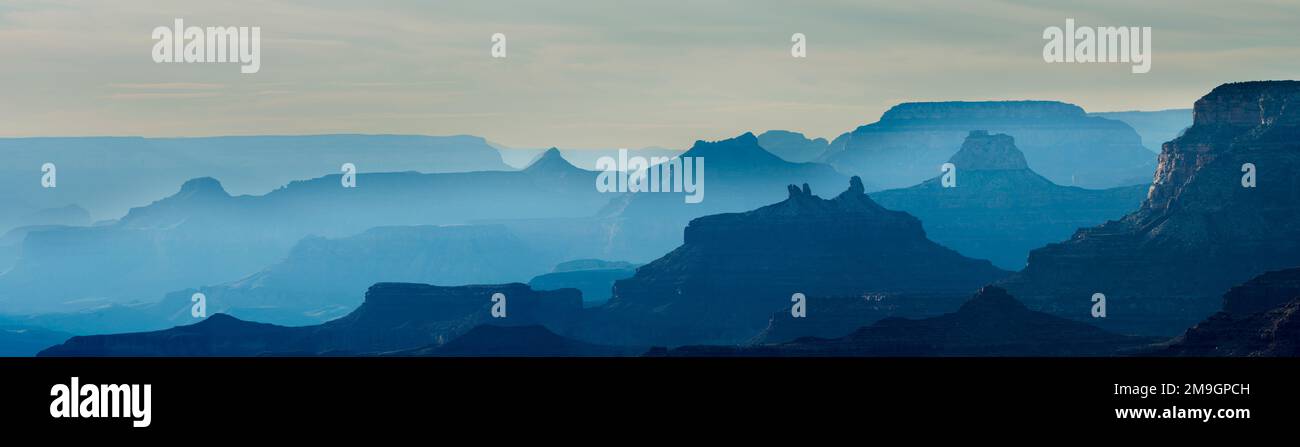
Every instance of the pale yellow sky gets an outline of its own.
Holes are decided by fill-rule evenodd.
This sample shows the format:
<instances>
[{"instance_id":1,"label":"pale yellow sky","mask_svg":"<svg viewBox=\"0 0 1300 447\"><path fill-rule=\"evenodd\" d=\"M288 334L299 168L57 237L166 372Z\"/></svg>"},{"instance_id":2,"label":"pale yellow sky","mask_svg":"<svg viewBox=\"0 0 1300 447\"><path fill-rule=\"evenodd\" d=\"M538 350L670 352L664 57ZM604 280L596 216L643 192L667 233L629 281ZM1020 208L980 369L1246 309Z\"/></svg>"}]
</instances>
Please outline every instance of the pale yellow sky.
<instances>
[{"instance_id":1,"label":"pale yellow sky","mask_svg":"<svg viewBox=\"0 0 1300 447\"><path fill-rule=\"evenodd\" d=\"M153 136L343 133L475 134L513 147L688 147L694 140L726 138L747 131L787 129L830 138L878 118L889 106L902 101L1008 99L1052 99L1077 103L1090 111L1180 109L1221 82L1295 78L1300 71L1300 1L1135 1L1041 2L987 1L465 1L115 1L15 0L0 4L0 136L144 135ZM1063 25L1067 16L1086 26L1152 26L1154 55L1151 73L1135 76L1125 64L1048 64L1042 61L1043 28ZM231 64L155 64L151 58L153 27L170 25L175 17L197 26L261 26L262 34L261 72L245 75ZM791 33L808 35L808 58L790 58ZM507 34L508 58L490 58L491 34Z\"/></svg>"}]
</instances>

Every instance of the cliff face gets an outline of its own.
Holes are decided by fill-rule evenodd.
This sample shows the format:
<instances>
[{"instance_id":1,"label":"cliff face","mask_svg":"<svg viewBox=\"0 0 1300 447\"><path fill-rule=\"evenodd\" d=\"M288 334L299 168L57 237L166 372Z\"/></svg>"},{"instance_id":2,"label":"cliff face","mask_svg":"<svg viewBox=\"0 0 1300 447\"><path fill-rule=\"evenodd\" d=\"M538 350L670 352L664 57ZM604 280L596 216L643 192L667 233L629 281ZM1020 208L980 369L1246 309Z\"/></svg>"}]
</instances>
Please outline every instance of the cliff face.
<instances>
[{"instance_id":1,"label":"cliff face","mask_svg":"<svg viewBox=\"0 0 1300 447\"><path fill-rule=\"evenodd\" d=\"M44 356L242 356L265 355L348 355L378 353L441 345L482 324L509 325L542 325L562 331L569 329L581 313L581 299L577 290L565 289L549 292L534 291L523 284L442 287L419 284L381 283L371 287L363 304L349 315L320 325L289 327L243 321L224 314L216 314L198 323L155 332L74 337L63 343L40 352ZM491 312L495 292L506 296L506 317L493 319Z\"/></svg>"},{"instance_id":2,"label":"cliff face","mask_svg":"<svg viewBox=\"0 0 1300 447\"><path fill-rule=\"evenodd\" d=\"M1001 268L1018 270L1024 267L1029 252L1046 244L1067 239L1078 229L1116 219L1138 208L1147 189L1142 186L1119 187L1103 190L1091 190L1057 185L1029 168L1022 153L1011 136L972 130L959 150L949 161L956 166L956 187L944 188L939 175L913 187L873 193L873 199L887 208L905 211L920 218L930 238L967 256L980 259L988 259Z\"/></svg>"},{"instance_id":3,"label":"cliff face","mask_svg":"<svg viewBox=\"0 0 1300 447\"><path fill-rule=\"evenodd\" d=\"M1267 271L1300 265L1300 194L1300 135L1300 81L1232 83L1216 89L1195 103L1195 124L1180 137L1163 145L1155 179L1141 208L1120 220L1079 231L1070 240L1032 251L1026 269L1006 283L1007 289L1033 307L1071 318L1088 318L1092 293L1104 293L1108 299L1108 316L1096 324L1134 333L1174 334L1217 310L1219 297L1232 286ZM1243 164L1256 165L1257 187L1243 188Z\"/></svg>"},{"instance_id":4,"label":"cliff face","mask_svg":"<svg viewBox=\"0 0 1300 447\"><path fill-rule=\"evenodd\" d=\"M933 176L941 164L955 153L969 131L980 129L1009 135L1017 140L1029 167L1058 184L1102 188L1145 183L1150 177L1155 161L1151 153L1143 148L1138 134L1124 122L1087 116L1079 106L1051 101L997 101L989 102L901 103L885 113L878 122L859 127L845 138L842 145L832 144L823 160L846 172L860 175L883 187L893 188L908 187Z\"/></svg>"},{"instance_id":5,"label":"cliff face","mask_svg":"<svg viewBox=\"0 0 1300 447\"><path fill-rule=\"evenodd\" d=\"M669 351L668 355L694 356L703 355L780 356L1084 356L1107 355L1148 343L1148 339L1116 335L1089 325L1029 310L1002 289L990 286L982 289L955 312L931 318L915 320L896 318L885 319L838 338L804 338L785 343L760 345L741 348L695 346Z\"/></svg>"},{"instance_id":6,"label":"cliff face","mask_svg":"<svg viewBox=\"0 0 1300 447\"><path fill-rule=\"evenodd\" d=\"M748 212L707 216L692 221L683 234L685 242L667 255L638 269L634 277L616 282L612 299L595 313L596 326L585 334L590 341L603 340L610 343L677 345L692 343L741 343L763 330L773 312L790 308L792 293L803 293L809 297L842 297L964 294L1006 274L985 261L966 258L925 238L919 221L906 213L886 210L868 198L859 179L853 178L849 189L831 200L814 196L808 187L789 186L787 200ZM809 315L831 313L824 309L809 309Z\"/></svg>"}]
</instances>

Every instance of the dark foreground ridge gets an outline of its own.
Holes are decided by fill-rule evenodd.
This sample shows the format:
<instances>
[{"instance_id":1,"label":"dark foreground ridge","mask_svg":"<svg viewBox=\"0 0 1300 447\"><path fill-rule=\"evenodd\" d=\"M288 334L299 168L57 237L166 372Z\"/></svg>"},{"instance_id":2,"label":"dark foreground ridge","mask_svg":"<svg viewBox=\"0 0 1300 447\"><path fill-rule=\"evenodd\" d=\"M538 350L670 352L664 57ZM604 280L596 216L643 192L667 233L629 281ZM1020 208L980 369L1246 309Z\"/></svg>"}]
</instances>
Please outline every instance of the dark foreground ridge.
<instances>
[{"instance_id":1,"label":"dark foreground ridge","mask_svg":"<svg viewBox=\"0 0 1300 447\"><path fill-rule=\"evenodd\" d=\"M808 337L786 343L743 347L695 346L674 349L670 351L654 350L649 355L690 356L1104 356L1151 343L1151 339L1119 335L1085 324L1029 310L998 286L986 286L954 313L922 319L889 318L858 330L844 337L829 339Z\"/></svg>"}]
</instances>

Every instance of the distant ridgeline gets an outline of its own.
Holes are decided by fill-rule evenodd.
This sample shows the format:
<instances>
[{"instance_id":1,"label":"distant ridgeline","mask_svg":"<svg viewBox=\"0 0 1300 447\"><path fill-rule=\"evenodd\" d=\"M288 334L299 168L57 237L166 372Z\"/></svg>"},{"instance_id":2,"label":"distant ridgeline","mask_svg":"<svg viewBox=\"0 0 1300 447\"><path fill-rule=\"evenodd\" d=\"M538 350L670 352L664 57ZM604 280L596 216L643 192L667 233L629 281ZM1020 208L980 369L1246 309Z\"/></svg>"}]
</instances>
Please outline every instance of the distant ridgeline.
<instances>
[{"instance_id":1,"label":"distant ridgeline","mask_svg":"<svg viewBox=\"0 0 1300 447\"><path fill-rule=\"evenodd\" d=\"M231 196L215 178L200 178L185 182L177 193L143 207L133 208L123 218L91 227L56 227L29 232L22 240L22 254L0 278L0 311L14 313L73 311L104 304L157 300L166 292L232 282L283 260L303 238L311 235L335 238L350 236L380 226L462 225L490 219L573 218L594 215L611 200L594 189L596 173L572 167L555 153L525 170L427 174L412 172L360 174L357 188L341 187L339 174L294 182L261 196ZM565 259L555 258L548 264L516 271L519 277L486 279L524 281ZM375 262L373 251L358 250L359 258L336 254L338 264ZM414 247L436 248L418 239L418 232L389 232L389 238L405 238ZM457 282L470 278L446 278Z\"/></svg>"},{"instance_id":2,"label":"distant ridgeline","mask_svg":"<svg viewBox=\"0 0 1300 447\"><path fill-rule=\"evenodd\" d=\"M89 320L133 321L155 331L76 337L42 352L50 356L339 355L635 355L655 346L654 355L1295 355L1300 255L1300 118L1300 81L1223 84L1195 103L1193 124L1153 155L1127 123L1085 114L1077 105L1045 101L907 103L831 142L781 130L695 144L682 155L706 160L708 192L699 203L686 203L680 194L601 193L596 172L576 168L553 149L543 152L525 169L452 173L370 172L381 160L325 160L317 170L352 161L363 168L355 189L339 186L343 176L311 174L261 195L232 195L214 178L194 176L164 199L131 209L121 218L86 227L89 211L45 201L20 208L66 225L27 226L0 238L0 312L42 314L0 318L4 346L27 351L88 327ZM229 155L212 149L259 139L219 141L121 139L138 155L158 150L153 144L206 145L223 173ZM84 154L105 148L96 139L22 140L50 147L50 154ZM93 166L96 154L85 161L61 164L62 189ZM386 136L420 160L435 140ZM155 179L127 180L127 195L152 194ZM193 294L202 293L211 316L190 314ZM477 156L483 140L451 136ZM236 183L263 173L230 168ZM94 199L91 186L75 186L68 194ZM150 164L144 155L134 161L164 171L178 160ZM498 155L480 159L489 168L501 163ZM268 152L287 141L268 137ZM0 140L1 154L19 140ZM297 148L273 157L301 157Z\"/></svg>"},{"instance_id":3,"label":"distant ridgeline","mask_svg":"<svg viewBox=\"0 0 1300 447\"><path fill-rule=\"evenodd\" d=\"M1029 167L1058 185L1100 188L1148 183L1155 166L1155 155L1143 148L1140 136L1124 122L1089 116L1079 106L1053 101L991 101L987 102L933 102L900 104L885 112L878 122L862 126L837 138L820 159L831 164L843 172L859 175L885 188L907 187L934 176L941 165L955 153L968 133L974 129L1011 135L1023 152Z\"/></svg>"},{"instance_id":4,"label":"distant ridgeline","mask_svg":"<svg viewBox=\"0 0 1300 447\"><path fill-rule=\"evenodd\" d=\"M514 170L502 162L499 152L478 136L357 135L313 135L309 136L245 136L184 138L98 137L54 138L0 138L0 198L0 209L26 209L18 214L0 213L0 235L17 225L65 223L60 221L21 219L38 210L74 205L84 207L95 220L116 219L128 210L173 193L182 182L199 177L215 177L236 194L262 194L296 180L314 178L339 172L343 163L352 163L362 172L397 172L416 171L430 173ZM41 188L39 167L46 163L53 163L61 180L56 188Z\"/></svg>"}]
</instances>

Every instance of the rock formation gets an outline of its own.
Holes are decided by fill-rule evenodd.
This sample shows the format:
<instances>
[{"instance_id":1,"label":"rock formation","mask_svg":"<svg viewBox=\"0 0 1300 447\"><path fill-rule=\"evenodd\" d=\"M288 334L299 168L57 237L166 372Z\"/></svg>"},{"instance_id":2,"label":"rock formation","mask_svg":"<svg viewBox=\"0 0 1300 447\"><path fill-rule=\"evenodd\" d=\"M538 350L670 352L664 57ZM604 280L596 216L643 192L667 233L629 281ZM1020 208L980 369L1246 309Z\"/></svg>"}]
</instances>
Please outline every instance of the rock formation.
<instances>
[{"instance_id":1,"label":"rock formation","mask_svg":"<svg viewBox=\"0 0 1300 447\"><path fill-rule=\"evenodd\" d=\"M1034 308L1129 333L1174 335L1218 310L1219 297L1231 287L1264 272L1300 265L1300 194L1300 126L1300 81L1265 81L1221 85L1194 104L1194 125L1163 147L1153 185L1140 209L1119 220L1079 231L1069 240L1032 251L1026 269L1005 284L1008 290ZM1101 293L1107 297L1107 317L1090 317L1092 294ZM1246 184L1252 165L1256 176L1253 188Z\"/></svg>"},{"instance_id":2,"label":"rock formation","mask_svg":"<svg viewBox=\"0 0 1300 447\"><path fill-rule=\"evenodd\" d=\"M685 230L684 244L663 257L639 268L634 277L616 282L612 299L589 320L597 327L585 334L585 340L621 344L652 344L675 345L703 343L744 343L765 328L772 313L792 307L792 294L803 293L807 297L849 297L880 296L898 300L922 300L944 295L963 296L991 281L1004 277L1006 273L985 261L966 258L927 239L919 221L906 213L887 210L869 199L859 178L852 178L849 189L830 200L814 196L808 186L788 186L788 199L749 212L713 215L695 219ZM929 310L933 315L951 309L946 301L932 300ZM808 315L833 314L830 310L813 308Z\"/></svg>"},{"instance_id":3,"label":"rock formation","mask_svg":"<svg viewBox=\"0 0 1300 447\"><path fill-rule=\"evenodd\" d=\"M1223 297L1223 310L1209 317L1159 349L1152 351L1156 355L1189 356L1245 356L1252 357L1275 356L1293 357L1300 356L1300 268L1265 273L1232 289Z\"/></svg>"},{"instance_id":4,"label":"rock formation","mask_svg":"<svg viewBox=\"0 0 1300 447\"><path fill-rule=\"evenodd\" d=\"M1050 243L1068 239L1076 230L1119 218L1138 208L1146 192L1146 186L1130 186L1096 190L1057 185L1030 169L1011 135L972 131L956 154L948 161L955 166L955 187L944 188L941 175L912 187L875 193L871 196L884 207L908 212L921 220L930 238L967 256L990 260L999 267L1011 270L1023 269L1030 251Z\"/></svg>"},{"instance_id":5,"label":"rock formation","mask_svg":"<svg viewBox=\"0 0 1300 447\"><path fill-rule=\"evenodd\" d=\"M846 137L836 139L823 159L843 172L859 175L875 184L888 188L908 187L933 176L941 164L954 154L969 131L978 130L1007 134L1015 138L1030 168L1056 183L1062 185L1102 188L1144 183L1150 178L1156 157L1143 148L1138 134L1124 122L1089 116L1078 106L1054 101L993 101L989 102L935 102L899 104L885 113L878 122L859 127Z\"/></svg>"}]
</instances>

